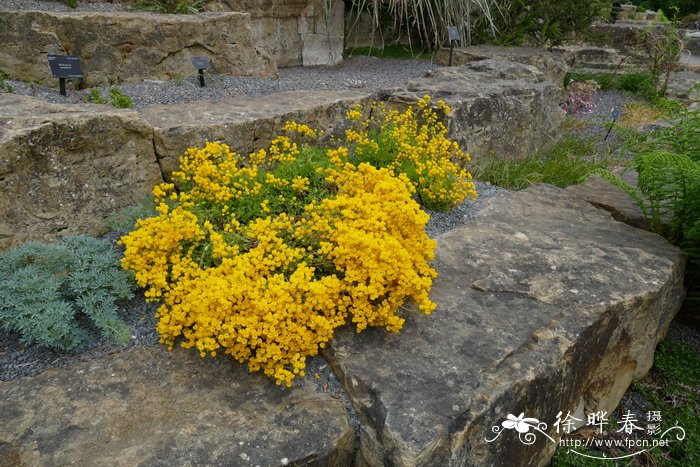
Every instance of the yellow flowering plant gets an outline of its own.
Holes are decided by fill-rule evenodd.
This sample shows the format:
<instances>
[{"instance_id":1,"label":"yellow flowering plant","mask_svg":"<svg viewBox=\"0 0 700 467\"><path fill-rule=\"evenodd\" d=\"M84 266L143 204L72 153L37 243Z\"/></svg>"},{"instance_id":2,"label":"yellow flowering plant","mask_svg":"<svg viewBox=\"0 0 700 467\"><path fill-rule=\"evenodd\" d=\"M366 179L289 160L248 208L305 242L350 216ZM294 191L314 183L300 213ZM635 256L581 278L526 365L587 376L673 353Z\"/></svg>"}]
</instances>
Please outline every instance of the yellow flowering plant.
<instances>
[{"instance_id":1,"label":"yellow flowering plant","mask_svg":"<svg viewBox=\"0 0 700 467\"><path fill-rule=\"evenodd\" d=\"M423 312L428 314L436 307L427 296L436 273L429 265L436 244L424 232L428 217L413 197L454 203L474 194L465 188L458 201L455 190L470 179L454 165L455 147L442 141L445 135L440 128L429 130L411 122L415 115L389 113L386 122L373 121L379 128L349 129L348 144L325 150L307 143L317 132L305 125L289 121L270 147L241 158L222 143L208 143L202 148L191 148L181 157L179 170L172 174L172 183L162 183L153 189L158 216L137 221L137 228L119 241L126 248L121 266L132 271L149 300L160 300L157 329L163 343L172 348L177 343L186 348L196 347L202 356L224 353L286 385L304 372L306 357L316 355L338 327L351 321L358 333L370 326L380 326L397 333L405 322L398 312L408 298ZM371 142L401 148L391 153L399 160L372 164L381 152ZM406 163L415 160L408 146L423 153L432 171ZM427 183L419 177L432 177L438 190L433 197ZM428 150L442 150L441 156L427 155ZM440 190L445 187L452 189L447 197ZM423 118L433 115L420 107ZM413 129L418 133L410 137L403 134ZM426 125L437 126L436 120L426 120Z\"/></svg>"},{"instance_id":2,"label":"yellow flowering plant","mask_svg":"<svg viewBox=\"0 0 700 467\"><path fill-rule=\"evenodd\" d=\"M441 120L440 114L449 115L451 109L444 101L438 100L434 108L431 104L431 97L427 95L418 101L416 106L407 108L404 112L388 110L383 103L373 103L370 110L371 118L364 118L365 111L361 105L356 105L346 115L353 125L346 133L346 138L353 155L352 162L368 162L378 167L388 167L396 173L405 173L415 187L422 204L431 210L446 210L468 198L473 199L477 196L471 175L464 166L470 161L470 155L462 151L458 144L447 137L448 130Z\"/></svg>"}]
</instances>

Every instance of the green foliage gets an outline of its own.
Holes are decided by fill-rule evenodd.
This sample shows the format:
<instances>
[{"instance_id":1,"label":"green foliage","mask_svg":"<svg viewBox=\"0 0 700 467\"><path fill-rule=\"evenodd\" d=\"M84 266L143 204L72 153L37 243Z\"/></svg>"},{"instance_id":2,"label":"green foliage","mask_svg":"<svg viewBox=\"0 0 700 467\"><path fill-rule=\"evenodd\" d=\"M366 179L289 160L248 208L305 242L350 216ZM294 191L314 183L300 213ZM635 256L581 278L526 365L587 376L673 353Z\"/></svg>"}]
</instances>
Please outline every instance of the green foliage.
<instances>
[{"instance_id":1,"label":"green foliage","mask_svg":"<svg viewBox=\"0 0 700 467\"><path fill-rule=\"evenodd\" d=\"M398 25L408 31L407 37L419 37L422 47L428 50L436 50L447 41L447 26L458 26L463 36L462 45L471 45L471 39L477 30L488 30L495 36L496 29L493 23L493 18L499 11L498 0L453 0L449 1L431 0L352 0L352 9L358 12L366 12L371 19L375 28L381 30L386 18L390 18L394 25Z\"/></svg>"},{"instance_id":2,"label":"green foliage","mask_svg":"<svg viewBox=\"0 0 700 467\"><path fill-rule=\"evenodd\" d=\"M106 222L108 227L113 231L125 234L135 230L137 219L145 219L157 215L154 206L153 195L145 196L140 203L123 208L112 214L108 217Z\"/></svg>"},{"instance_id":3,"label":"green foliage","mask_svg":"<svg viewBox=\"0 0 700 467\"><path fill-rule=\"evenodd\" d=\"M647 55L647 62L646 66L651 78L654 87L655 97L661 97L665 96L671 74L680 68L680 64L681 52L683 48L683 42L679 32L675 23L668 23L661 28L657 27L644 30L640 33L640 41Z\"/></svg>"},{"instance_id":4,"label":"green foliage","mask_svg":"<svg viewBox=\"0 0 700 467\"><path fill-rule=\"evenodd\" d=\"M66 5L71 8L76 8L77 6L77 0L66 0Z\"/></svg>"},{"instance_id":5,"label":"green foliage","mask_svg":"<svg viewBox=\"0 0 700 467\"><path fill-rule=\"evenodd\" d=\"M476 180L487 181L497 185L513 189L523 189L533 183L547 183L562 187L580 183L585 176L596 169L608 167L611 163L611 159L607 157L597 158L592 157L597 153L596 140L575 136L566 136L550 150L538 152L519 160L511 160L506 157L493 158L476 166L474 171Z\"/></svg>"},{"instance_id":6,"label":"green foliage","mask_svg":"<svg viewBox=\"0 0 700 467\"><path fill-rule=\"evenodd\" d=\"M630 3L641 6L641 11L650 10L656 11L661 9L665 16L672 19L697 13L700 9L697 0L634 0L629 2Z\"/></svg>"},{"instance_id":7,"label":"green foliage","mask_svg":"<svg viewBox=\"0 0 700 467\"><path fill-rule=\"evenodd\" d=\"M134 8L141 10L161 13L184 14L195 14L203 10L204 7L208 0L132 0L131 2Z\"/></svg>"},{"instance_id":8,"label":"green foliage","mask_svg":"<svg viewBox=\"0 0 700 467\"><path fill-rule=\"evenodd\" d=\"M508 2L502 2L499 16L494 17L497 33L495 42L501 45L521 45L535 41L539 45L545 45L552 47L560 45L568 38L585 33L592 22L598 17L604 16L611 9L611 2L607 0L597 0L584 2L579 0L512 0ZM482 30L480 40L488 40L487 31Z\"/></svg>"},{"instance_id":9,"label":"green foliage","mask_svg":"<svg viewBox=\"0 0 700 467\"><path fill-rule=\"evenodd\" d=\"M6 92L11 93L14 89L13 87L4 81L7 79L7 75L5 73L0 71L0 93Z\"/></svg>"},{"instance_id":10,"label":"green foliage","mask_svg":"<svg viewBox=\"0 0 700 467\"><path fill-rule=\"evenodd\" d=\"M108 103L108 99L104 98L101 94L99 90L95 88L94 88L90 90L90 91L86 96L86 100L93 103L98 104L104 104Z\"/></svg>"},{"instance_id":11,"label":"green foliage","mask_svg":"<svg viewBox=\"0 0 700 467\"><path fill-rule=\"evenodd\" d=\"M117 108L131 108L132 104L131 98L122 94L118 88L112 86L108 93L108 98L103 97L99 89L93 88L86 96L86 100L96 104L104 104L108 103Z\"/></svg>"},{"instance_id":12,"label":"green foliage","mask_svg":"<svg viewBox=\"0 0 700 467\"><path fill-rule=\"evenodd\" d=\"M447 26L458 26L462 34L462 44L466 46L475 43L492 41L502 45L519 45L533 41L551 46L560 45L567 37L584 32L596 17L605 15L611 8L611 0L596 0L584 2L579 0L457 0L450 1L426 0L353 0L353 8L367 12L377 28L381 28L381 19L388 15L398 24L406 28L410 36L418 35L424 48L435 50L447 42Z\"/></svg>"},{"instance_id":13,"label":"green foliage","mask_svg":"<svg viewBox=\"0 0 700 467\"><path fill-rule=\"evenodd\" d=\"M699 300L700 291L700 110L682 112L669 126L649 133L633 135L626 143L635 156L628 166L639 174L638 187L631 186L609 172L599 171L601 175L633 196L649 221L652 230L665 236L671 241L679 245L688 256L689 262L686 274L686 283L689 297L693 300Z\"/></svg>"},{"instance_id":14,"label":"green foliage","mask_svg":"<svg viewBox=\"0 0 700 467\"><path fill-rule=\"evenodd\" d=\"M120 108L131 108L132 104L131 98L122 94L118 88L113 87L109 90L110 104L115 107Z\"/></svg>"},{"instance_id":15,"label":"green foliage","mask_svg":"<svg viewBox=\"0 0 700 467\"><path fill-rule=\"evenodd\" d=\"M53 245L30 242L0 255L0 326L6 330L19 333L21 342L66 350L78 349L88 343L89 336L86 330L79 325L79 318L86 317L106 336L120 343L128 342L131 330L118 316L115 300L131 297L134 285L131 276L119 268L119 261L115 250L109 242L89 237L77 236L64 238L59 244Z\"/></svg>"}]
</instances>

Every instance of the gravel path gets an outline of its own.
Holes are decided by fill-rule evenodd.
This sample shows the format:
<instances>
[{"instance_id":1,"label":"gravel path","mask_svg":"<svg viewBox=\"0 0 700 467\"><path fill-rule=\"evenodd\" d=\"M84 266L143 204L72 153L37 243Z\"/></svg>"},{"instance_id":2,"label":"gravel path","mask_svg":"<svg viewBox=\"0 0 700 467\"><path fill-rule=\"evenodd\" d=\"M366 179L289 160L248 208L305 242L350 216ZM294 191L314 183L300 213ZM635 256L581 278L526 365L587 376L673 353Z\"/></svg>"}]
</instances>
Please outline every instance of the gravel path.
<instances>
[{"instance_id":1,"label":"gravel path","mask_svg":"<svg viewBox=\"0 0 700 467\"><path fill-rule=\"evenodd\" d=\"M68 7L65 0L46 0L0 0L0 10L34 10L54 12L98 11L128 11L129 7L128 2L123 2L119 0L108 1L100 0L78 0L75 8Z\"/></svg>"},{"instance_id":2,"label":"gravel path","mask_svg":"<svg viewBox=\"0 0 700 467\"><path fill-rule=\"evenodd\" d=\"M236 97L257 97L277 92L295 90L327 90L354 89L371 93L400 86L407 80L422 77L437 66L426 60L385 59L367 56L354 56L335 66L296 67L279 69L279 78L242 77L223 75L206 75L205 87L200 87L194 68L192 75L176 80L165 81L149 80L137 83L112 86L118 88L122 94L131 98L133 108L140 109L152 104L169 104L208 100L216 101ZM87 103L86 96L91 89L77 90L68 90L66 97L59 94L57 79L55 88L14 80L5 80L14 88L12 93L34 96L53 103ZM102 95L106 96L110 87L98 87Z\"/></svg>"}]
</instances>

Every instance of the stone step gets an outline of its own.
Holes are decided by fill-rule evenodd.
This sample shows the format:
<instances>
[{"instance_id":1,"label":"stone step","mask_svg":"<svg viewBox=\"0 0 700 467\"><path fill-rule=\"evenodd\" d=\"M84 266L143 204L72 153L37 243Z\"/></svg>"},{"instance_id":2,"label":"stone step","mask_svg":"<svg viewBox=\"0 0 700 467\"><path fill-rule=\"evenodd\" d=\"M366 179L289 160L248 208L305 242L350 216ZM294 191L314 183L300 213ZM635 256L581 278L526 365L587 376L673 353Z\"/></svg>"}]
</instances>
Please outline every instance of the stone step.
<instances>
[{"instance_id":1,"label":"stone step","mask_svg":"<svg viewBox=\"0 0 700 467\"><path fill-rule=\"evenodd\" d=\"M372 466L487 465L546 465L563 433L557 433L553 424L559 411L586 421L586 415L601 410L611 413L633 379L641 378L651 369L655 347L663 337L684 296L683 281L685 259L681 251L658 236L617 222L607 213L554 187L542 185L492 198L471 223L439 236L435 265L439 273L430 295L439 307L428 317L411 310L403 330L395 335L374 328L359 335L347 329L337 334L325 354L345 387L361 421L360 464ZM531 445L522 444L514 430L495 435L508 414L522 414L548 424L544 430L553 440L535 432L537 440Z\"/></svg>"},{"instance_id":2,"label":"stone step","mask_svg":"<svg viewBox=\"0 0 700 467\"><path fill-rule=\"evenodd\" d=\"M0 465L27 466L69 465L90 466L200 466L204 465L219 466L349 465L353 455L355 435L342 401L317 390L308 377L290 390L275 385L274 381L259 374L251 374L228 358L202 359L196 352L179 349L169 352L162 348L142 347L65 368L49 370L41 375L9 382L0 382L0 427Z\"/></svg>"}]
</instances>

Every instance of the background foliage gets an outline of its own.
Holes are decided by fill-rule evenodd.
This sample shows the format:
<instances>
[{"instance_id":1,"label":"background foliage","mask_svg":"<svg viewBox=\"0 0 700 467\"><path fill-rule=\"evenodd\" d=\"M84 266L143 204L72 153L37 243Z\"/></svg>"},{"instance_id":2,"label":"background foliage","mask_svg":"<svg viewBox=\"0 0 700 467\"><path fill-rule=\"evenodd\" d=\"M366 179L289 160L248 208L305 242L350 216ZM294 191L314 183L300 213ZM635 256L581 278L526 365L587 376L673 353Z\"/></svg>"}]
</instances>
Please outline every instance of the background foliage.
<instances>
[{"instance_id":1,"label":"background foliage","mask_svg":"<svg viewBox=\"0 0 700 467\"><path fill-rule=\"evenodd\" d=\"M458 26L463 36L462 45L470 45L474 43L493 42L504 45L519 45L525 43L535 43L553 46L560 44L565 38L584 31L596 17L609 15L612 3L608 0L596 0L585 2L578 0L456 0L450 1L428 0L353 0L352 6L355 11L367 12L376 27L381 28L383 18L388 17L409 32L408 37L418 36L423 47L433 50L447 44L447 26Z\"/></svg>"}]
</instances>

